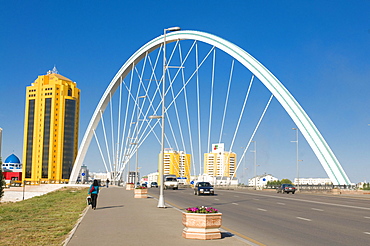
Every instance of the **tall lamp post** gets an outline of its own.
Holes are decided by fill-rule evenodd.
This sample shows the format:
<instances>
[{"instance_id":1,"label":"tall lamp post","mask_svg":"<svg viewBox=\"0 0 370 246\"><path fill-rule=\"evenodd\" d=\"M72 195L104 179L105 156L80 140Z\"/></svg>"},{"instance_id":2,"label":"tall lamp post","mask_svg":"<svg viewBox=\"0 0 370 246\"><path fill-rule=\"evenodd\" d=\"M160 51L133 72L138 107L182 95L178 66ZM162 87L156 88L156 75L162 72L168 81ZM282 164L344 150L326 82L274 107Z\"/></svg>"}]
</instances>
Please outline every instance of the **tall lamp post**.
<instances>
[{"instance_id":1,"label":"tall lamp post","mask_svg":"<svg viewBox=\"0 0 370 246\"><path fill-rule=\"evenodd\" d=\"M126 156L126 159L128 159L128 161L128 167L125 169L129 170L127 171L127 175L126 184L130 182L129 176L130 164L130 158L129 160L128 157L129 158L129 155L128 154L124 155Z\"/></svg>"},{"instance_id":2,"label":"tall lamp post","mask_svg":"<svg viewBox=\"0 0 370 246\"><path fill-rule=\"evenodd\" d=\"M167 32L178 31L182 29L179 27L169 27L171 28L164 29L163 42L163 64L162 85L162 115L160 116L149 116L150 119L157 119L161 118L162 125L161 148L161 161L159 170L160 184L160 193L157 207L160 208L166 208L164 198L164 149L165 127L165 90L166 72L167 68L166 55L166 34Z\"/></svg>"},{"instance_id":3,"label":"tall lamp post","mask_svg":"<svg viewBox=\"0 0 370 246\"><path fill-rule=\"evenodd\" d=\"M296 141L292 141L290 142L295 142L296 144L296 160L297 176L297 188L299 192L299 158L298 153L299 147L298 142L299 144L298 139L298 130L299 132L298 128L293 128L291 129L296 131Z\"/></svg>"},{"instance_id":4,"label":"tall lamp post","mask_svg":"<svg viewBox=\"0 0 370 246\"><path fill-rule=\"evenodd\" d=\"M248 179L247 178L246 170L248 170L248 168L246 168L246 158L244 155L244 165L243 172L244 182L247 184ZM246 147L241 147L243 149Z\"/></svg>"},{"instance_id":5,"label":"tall lamp post","mask_svg":"<svg viewBox=\"0 0 370 246\"><path fill-rule=\"evenodd\" d=\"M136 127L136 139L135 143L130 143L136 145L136 158L135 175L135 188L137 187L138 179L138 152L139 148L138 141L138 136L139 118L139 100L137 100L137 119L135 127ZM140 96L136 99L146 98L146 96Z\"/></svg>"},{"instance_id":6,"label":"tall lamp post","mask_svg":"<svg viewBox=\"0 0 370 246\"><path fill-rule=\"evenodd\" d=\"M257 152L256 147L256 141L250 141L254 143L254 151L251 152L254 152L254 173L255 183L254 181L255 185L255 190L257 190L257 186L256 181L257 181L256 170L257 167L256 162L256 150Z\"/></svg>"}]
</instances>

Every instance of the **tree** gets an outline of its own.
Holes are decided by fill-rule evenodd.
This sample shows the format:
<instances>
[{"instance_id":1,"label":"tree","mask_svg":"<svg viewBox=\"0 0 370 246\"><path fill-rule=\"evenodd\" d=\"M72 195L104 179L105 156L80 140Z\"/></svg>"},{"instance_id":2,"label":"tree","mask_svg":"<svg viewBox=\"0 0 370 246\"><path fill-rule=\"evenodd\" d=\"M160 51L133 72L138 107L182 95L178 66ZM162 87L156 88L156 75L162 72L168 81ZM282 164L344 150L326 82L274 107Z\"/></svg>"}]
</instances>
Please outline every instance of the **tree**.
<instances>
[{"instance_id":1,"label":"tree","mask_svg":"<svg viewBox=\"0 0 370 246\"><path fill-rule=\"evenodd\" d=\"M268 181L266 185L266 189L267 188L275 189L281 185L281 181L277 180L275 181Z\"/></svg>"},{"instance_id":2,"label":"tree","mask_svg":"<svg viewBox=\"0 0 370 246\"><path fill-rule=\"evenodd\" d=\"M293 184L291 183L293 182L288 179L282 179L281 182L281 184Z\"/></svg>"},{"instance_id":3,"label":"tree","mask_svg":"<svg viewBox=\"0 0 370 246\"><path fill-rule=\"evenodd\" d=\"M2 166L1 168L2 162L1 157L0 160L0 201L4 194L4 188L6 184L4 178L2 171Z\"/></svg>"}]
</instances>

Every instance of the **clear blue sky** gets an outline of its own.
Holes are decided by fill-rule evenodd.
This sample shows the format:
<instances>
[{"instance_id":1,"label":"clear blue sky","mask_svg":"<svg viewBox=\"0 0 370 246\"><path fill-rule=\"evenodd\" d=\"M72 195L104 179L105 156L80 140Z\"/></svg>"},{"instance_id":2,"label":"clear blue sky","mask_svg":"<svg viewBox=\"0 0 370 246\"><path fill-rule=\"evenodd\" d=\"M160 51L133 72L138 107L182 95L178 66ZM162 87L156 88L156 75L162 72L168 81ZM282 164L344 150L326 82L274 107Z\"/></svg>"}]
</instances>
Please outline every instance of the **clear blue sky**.
<instances>
[{"instance_id":1,"label":"clear blue sky","mask_svg":"<svg viewBox=\"0 0 370 246\"><path fill-rule=\"evenodd\" d=\"M82 137L96 105L109 82L128 57L149 40L162 34L165 27L180 26L184 29L198 30L211 33L233 42L247 51L268 68L291 92L313 120L338 158L352 182L370 181L370 97L370 1L252 1L119 1L0 1L0 126L3 130L2 160L14 152L22 160L24 107L25 101L25 87L29 85L40 75L44 74L55 65L61 74L77 82L82 92L80 133ZM303 161L301 171L302 177L326 177L321 165L314 161L305 161L312 158L312 152L302 139L300 151ZM279 163L287 160L264 160L269 154L263 143L269 136L258 136L260 160L269 164L261 165L260 172L267 172L284 179ZM294 125L286 125L288 141L296 137L291 129ZM294 154L289 160L294 168ZM142 168L148 172L156 171Z\"/></svg>"}]
</instances>

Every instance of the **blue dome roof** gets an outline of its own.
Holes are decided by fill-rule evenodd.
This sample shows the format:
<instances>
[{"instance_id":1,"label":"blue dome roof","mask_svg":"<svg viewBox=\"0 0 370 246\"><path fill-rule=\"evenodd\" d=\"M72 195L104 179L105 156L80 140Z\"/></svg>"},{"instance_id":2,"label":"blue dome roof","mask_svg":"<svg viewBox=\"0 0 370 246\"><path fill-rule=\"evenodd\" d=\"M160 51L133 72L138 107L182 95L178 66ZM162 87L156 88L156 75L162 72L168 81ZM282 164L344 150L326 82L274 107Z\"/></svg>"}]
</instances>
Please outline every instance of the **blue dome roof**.
<instances>
[{"instance_id":1,"label":"blue dome roof","mask_svg":"<svg viewBox=\"0 0 370 246\"><path fill-rule=\"evenodd\" d=\"M5 161L4 163L20 163L20 161L18 157L13 154L9 156L8 156Z\"/></svg>"}]
</instances>

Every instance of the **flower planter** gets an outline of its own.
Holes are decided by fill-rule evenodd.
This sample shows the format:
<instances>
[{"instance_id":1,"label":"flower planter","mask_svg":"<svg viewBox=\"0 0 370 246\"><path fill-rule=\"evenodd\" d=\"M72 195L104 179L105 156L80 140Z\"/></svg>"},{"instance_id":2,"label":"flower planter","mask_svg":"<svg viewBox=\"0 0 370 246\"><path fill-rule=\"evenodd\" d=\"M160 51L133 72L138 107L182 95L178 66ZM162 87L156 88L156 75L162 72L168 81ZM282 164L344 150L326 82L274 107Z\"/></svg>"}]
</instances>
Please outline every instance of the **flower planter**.
<instances>
[{"instance_id":1,"label":"flower planter","mask_svg":"<svg viewBox=\"0 0 370 246\"><path fill-rule=\"evenodd\" d=\"M134 198L146 198L148 197L147 193L148 193L147 189L134 189Z\"/></svg>"},{"instance_id":2,"label":"flower planter","mask_svg":"<svg viewBox=\"0 0 370 246\"><path fill-rule=\"evenodd\" d=\"M207 214L199 213L188 213L184 212L182 218L182 222L185 227L183 230L182 235L184 238L191 239L199 239L204 240L217 239L221 239L221 234L220 229L222 222L222 213L211 213Z\"/></svg>"},{"instance_id":3,"label":"flower planter","mask_svg":"<svg viewBox=\"0 0 370 246\"><path fill-rule=\"evenodd\" d=\"M126 190L133 190L134 188L134 184L126 184Z\"/></svg>"}]
</instances>

